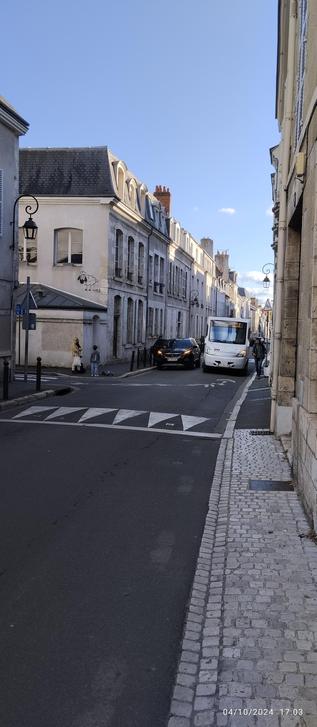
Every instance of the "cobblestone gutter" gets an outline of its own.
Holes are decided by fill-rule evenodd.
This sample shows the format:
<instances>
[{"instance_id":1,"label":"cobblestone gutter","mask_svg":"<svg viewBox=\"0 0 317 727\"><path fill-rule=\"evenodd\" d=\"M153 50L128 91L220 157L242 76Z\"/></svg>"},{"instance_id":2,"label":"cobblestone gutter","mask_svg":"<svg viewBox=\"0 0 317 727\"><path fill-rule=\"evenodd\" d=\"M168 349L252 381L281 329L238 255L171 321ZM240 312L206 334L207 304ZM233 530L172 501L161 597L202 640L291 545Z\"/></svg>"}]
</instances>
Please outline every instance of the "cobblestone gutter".
<instances>
[{"instance_id":1,"label":"cobblestone gutter","mask_svg":"<svg viewBox=\"0 0 317 727\"><path fill-rule=\"evenodd\" d=\"M273 436L252 436L250 430L237 430L221 442L212 485L208 511L189 606L168 727L310 727L317 727L317 545L308 536L309 526L296 492L254 492L249 490L249 478L259 477L273 480L286 481L291 479L290 467L280 444Z\"/></svg>"}]
</instances>

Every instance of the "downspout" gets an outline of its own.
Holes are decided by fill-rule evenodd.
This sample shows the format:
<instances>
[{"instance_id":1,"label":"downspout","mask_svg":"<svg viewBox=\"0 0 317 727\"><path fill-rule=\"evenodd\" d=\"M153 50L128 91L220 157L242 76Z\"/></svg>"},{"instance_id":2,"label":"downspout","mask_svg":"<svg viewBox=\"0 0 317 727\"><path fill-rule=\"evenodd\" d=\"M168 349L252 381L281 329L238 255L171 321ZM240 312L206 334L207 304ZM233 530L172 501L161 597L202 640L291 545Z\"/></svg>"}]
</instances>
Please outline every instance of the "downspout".
<instances>
[{"instance_id":1,"label":"downspout","mask_svg":"<svg viewBox=\"0 0 317 727\"><path fill-rule=\"evenodd\" d=\"M273 433L276 428L276 415L281 343L282 304L284 281L284 268L287 228L287 189L290 159L291 132L293 113L293 92L295 68L295 44L296 34L297 0L291 0L289 26L287 72L285 90L285 108L283 130L282 145L280 203L277 248L277 259L274 326L273 340L274 346L274 352L271 399L271 412L270 429Z\"/></svg>"}]
</instances>

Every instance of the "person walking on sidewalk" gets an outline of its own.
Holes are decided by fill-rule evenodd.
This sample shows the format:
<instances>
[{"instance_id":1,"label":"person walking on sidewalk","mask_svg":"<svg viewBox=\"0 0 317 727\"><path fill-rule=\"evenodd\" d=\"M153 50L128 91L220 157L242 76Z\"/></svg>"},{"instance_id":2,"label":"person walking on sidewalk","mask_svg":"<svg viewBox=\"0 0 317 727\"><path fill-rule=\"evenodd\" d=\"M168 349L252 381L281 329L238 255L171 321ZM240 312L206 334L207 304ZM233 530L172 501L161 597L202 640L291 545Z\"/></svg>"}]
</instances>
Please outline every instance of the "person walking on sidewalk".
<instances>
[{"instance_id":1,"label":"person walking on sidewalk","mask_svg":"<svg viewBox=\"0 0 317 727\"><path fill-rule=\"evenodd\" d=\"M93 345L93 350L90 357L91 377L95 377L99 375L100 355L100 353L97 345Z\"/></svg>"},{"instance_id":2,"label":"person walking on sidewalk","mask_svg":"<svg viewBox=\"0 0 317 727\"><path fill-rule=\"evenodd\" d=\"M263 361L266 355L266 348L260 336L257 337L253 346L252 352L255 360L255 365L256 369L257 377L261 377L262 365Z\"/></svg>"},{"instance_id":3,"label":"person walking on sidewalk","mask_svg":"<svg viewBox=\"0 0 317 727\"><path fill-rule=\"evenodd\" d=\"M82 349L80 345L78 337L74 337L72 344L72 353L73 357L72 366L72 372L75 373L79 373L81 370L81 359Z\"/></svg>"}]
</instances>

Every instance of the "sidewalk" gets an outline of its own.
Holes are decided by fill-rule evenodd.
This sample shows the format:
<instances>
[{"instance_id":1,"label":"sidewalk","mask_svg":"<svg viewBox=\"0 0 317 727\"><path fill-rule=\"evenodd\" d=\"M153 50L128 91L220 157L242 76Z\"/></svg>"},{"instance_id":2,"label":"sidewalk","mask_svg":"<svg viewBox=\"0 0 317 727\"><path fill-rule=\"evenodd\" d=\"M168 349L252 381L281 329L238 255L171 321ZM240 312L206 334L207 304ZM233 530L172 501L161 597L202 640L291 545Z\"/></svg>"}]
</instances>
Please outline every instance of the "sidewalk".
<instances>
[{"instance_id":1,"label":"sidewalk","mask_svg":"<svg viewBox=\"0 0 317 727\"><path fill-rule=\"evenodd\" d=\"M310 536L310 528L295 490L249 490L249 481L263 479L281 487L292 479L288 462L279 442L274 436L245 427L249 406L246 400L241 405L245 429L233 429L230 420L220 447L212 485L208 511L190 600L168 727L309 727L317 727L317 541ZM253 382L250 391L260 386L260 382Z\"/></svg>"}]
</instances>

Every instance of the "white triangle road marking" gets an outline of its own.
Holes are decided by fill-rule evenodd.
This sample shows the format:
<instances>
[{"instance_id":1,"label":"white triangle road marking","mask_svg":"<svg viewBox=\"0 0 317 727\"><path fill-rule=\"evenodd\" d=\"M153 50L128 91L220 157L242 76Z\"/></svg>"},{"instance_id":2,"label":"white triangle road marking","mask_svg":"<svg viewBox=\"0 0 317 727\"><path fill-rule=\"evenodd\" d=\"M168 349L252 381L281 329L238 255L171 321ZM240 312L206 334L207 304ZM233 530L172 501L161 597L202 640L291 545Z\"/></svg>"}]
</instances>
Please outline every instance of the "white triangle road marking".
<instances>
[{"instance_id":1,"label":"white triangle road marking","mask_svg":"<svg viewBox=\"0 0 317 727\"><path fill-rule=\"evenodd\" d=\"M62 416L84 409L86 407L59 407L59 408L47 417L46 417L45 421Z\"/></svg>"},{"instance_id":2,"label":"white triangle road marking","mask_svg":"<svg viewBox=\"0 0 317 727\"><path fill-rule=\"evenodd\" d=\"M158 412L151 412L149 417L148 426L149 427L151 427L164 420L167 420L175 417L179 415L175 414Z\"/></svg>"},{"instance_id":3,"label":"white triangle road marking","mask_svg":"<svg viewBox=\"0 0 317 727\"><path fill-rule=\"evenodd\" d=\"M22 417L32 415L38 413L44 412L50 410L55 409L58 407L46 406L32 406L27 409L14 416L13 419L21 418Z\"/></svg>"},{"instance_id":4,"label":"white triangle road marking","mask_svg":"<svg viewBox=\"0 0 317 727\"><path fill-rule=\"evenodd\" d=\"M121 409L120 409L114 419L112 423L113 424L117 424L129 418L141 415L147 413L146 411L135 410Z\"/></svg>"},{"instance_id":5,"label":"white triangle road marking","mask_svg":"<svg viewBox=\"0 0 317 727\"><path fill-rule=\"evenodd\" d=\"M91 418L95 417L100 416L103 414L111 412L116 411L116 408L89 408L81 417L78 421L78 423L80 423Z\"/></svg>"},{"instance_id":6,"label":"white triangle road marking","mask_svg":"<svg viewBox=\"0 0 317 727\"><path fill-rule=\"evenodd\" d=\"M181 415L181 417L183 425L183 430L185 431L199 424L208 420L208 418L202 417L196 417L185 415Z\"/></svg>"}]
</instances>

